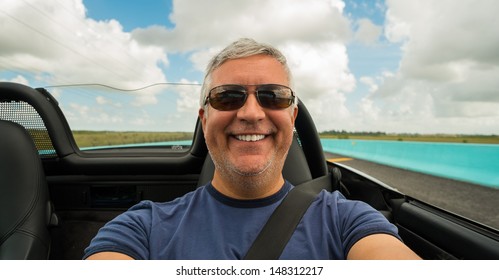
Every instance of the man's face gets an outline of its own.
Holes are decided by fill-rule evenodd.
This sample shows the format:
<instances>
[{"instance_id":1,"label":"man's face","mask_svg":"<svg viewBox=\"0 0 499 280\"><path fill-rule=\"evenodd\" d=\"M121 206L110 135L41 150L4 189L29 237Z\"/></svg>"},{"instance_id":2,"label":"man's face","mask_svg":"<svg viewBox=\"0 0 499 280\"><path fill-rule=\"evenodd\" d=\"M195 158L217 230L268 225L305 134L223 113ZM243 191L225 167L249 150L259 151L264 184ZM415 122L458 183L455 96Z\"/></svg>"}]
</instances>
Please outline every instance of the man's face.
<instances>
[{"instance_id":1,"label":"man's face","mask_svg":"<svg viewBox=\"0 0 499 280\"><path fill-rule=\"evenodd\" d=\"M245 58L230 60L226 62L213 71L211 88L222 85L236 84L245 86L249 94L243 107L232 111L219 111L209 106L199 112L207 145L216 167L214 181L223 178L224 184L239 184L231 181L247 178L266 184L276 184L282 181L282 167L290 145L291 146L294 123L298 110L293 106L286 109L274 110L261 107L258 102L254 93L255 85L268 84L277 84L289 86L288 76L283 66L274 58L264 55L256 55Z\"/></svg>"}]
</instances>

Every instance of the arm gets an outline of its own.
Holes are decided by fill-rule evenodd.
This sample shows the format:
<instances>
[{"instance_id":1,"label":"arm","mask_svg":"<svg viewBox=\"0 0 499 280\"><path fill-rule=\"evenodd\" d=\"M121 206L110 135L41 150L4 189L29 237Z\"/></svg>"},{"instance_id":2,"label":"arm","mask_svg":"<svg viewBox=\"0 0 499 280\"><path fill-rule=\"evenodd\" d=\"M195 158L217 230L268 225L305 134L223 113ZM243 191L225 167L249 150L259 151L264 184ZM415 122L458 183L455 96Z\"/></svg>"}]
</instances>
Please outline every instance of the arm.
<instances>
[{"instance_id":1,"label":"arm","mask_svg":"<svg viewBox=\"0 0 499 280\"><path fill-rule=\"evenodd\" d=\"M150 228L151 212L151 202L143 201L110 221L98 231L97 235L92 239L89 245L84 251L83 258L91 260L102 259L112 259L116 260L129 259L146 259L148 255L148 241L147 237L149 234L148 229Z\"/></svg>"},{"instance_id":2,"label":"arm","mask_svg":"<svg viewBox=\"0 0 499 280\"><path fill-rule=\"evenodd\" d=\"M348 254L347 259L355 260L397 260L395 259L403 260L420 260L421 258L397 238L388 234L374 234L362 238L353 245Z\"/></svg>"},{"instance_id":3,"label":"arm","mask_svg":"<svg viewBox=\"0 0 499 280\"><path fill-rule=\"evenodd\" d=\"M125 254L114 252L100 252L89 256L86 260L133 260L133 258Z\"/></svg>"}]
</instances>

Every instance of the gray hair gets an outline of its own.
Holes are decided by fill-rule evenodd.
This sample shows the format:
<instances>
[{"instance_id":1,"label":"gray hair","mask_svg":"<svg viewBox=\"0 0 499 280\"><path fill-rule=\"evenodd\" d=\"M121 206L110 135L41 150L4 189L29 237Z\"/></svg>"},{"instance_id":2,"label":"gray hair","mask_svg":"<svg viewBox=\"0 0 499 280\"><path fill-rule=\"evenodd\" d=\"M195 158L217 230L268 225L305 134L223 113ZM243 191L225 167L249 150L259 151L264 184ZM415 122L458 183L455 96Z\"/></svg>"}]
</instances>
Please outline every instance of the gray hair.
<instances>
[{"instance_id":1,"label":"gray hair","mask_svg":"<svg viewBox=\"0 0 499 280\"><path fill-rule=\"evenodd\" d=\"M200 101L200 106L204 107L204 103L210 89L212 81L211 78L212 72L228 60L243 58L260 54L267 55L274 58L281 63L287 73L288 79L291 85L292 79L291 72L288 66L286 58L279 50L272 46L267 44L256 42L255 40L247 38L242 38L232 43L212 58L207 67L206 72L201 90Z\"/></svg>"}]
</instances>

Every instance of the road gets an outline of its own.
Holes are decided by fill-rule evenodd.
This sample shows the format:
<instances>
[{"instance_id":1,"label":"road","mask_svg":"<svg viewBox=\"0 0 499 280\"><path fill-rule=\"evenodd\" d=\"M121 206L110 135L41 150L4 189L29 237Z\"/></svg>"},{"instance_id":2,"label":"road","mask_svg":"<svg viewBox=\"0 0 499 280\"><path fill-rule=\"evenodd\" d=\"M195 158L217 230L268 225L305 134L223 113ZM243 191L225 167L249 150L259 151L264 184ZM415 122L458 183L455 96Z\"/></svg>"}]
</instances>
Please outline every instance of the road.
<instances>
[{"instance_id":1,"label":"road","mask_svg":"<svg viewBox=\"0 0 499 280\"><path fill-rule=\"evenodd\" d=\"M470 183L424 174L358 159L351 158L337 154L325 153L326 159L337 162L352 167L381 181L397 189L401 192L407 195L469 218L486 225L499 229L499 189L492 188Z\"/></svg>"}]
</instances>

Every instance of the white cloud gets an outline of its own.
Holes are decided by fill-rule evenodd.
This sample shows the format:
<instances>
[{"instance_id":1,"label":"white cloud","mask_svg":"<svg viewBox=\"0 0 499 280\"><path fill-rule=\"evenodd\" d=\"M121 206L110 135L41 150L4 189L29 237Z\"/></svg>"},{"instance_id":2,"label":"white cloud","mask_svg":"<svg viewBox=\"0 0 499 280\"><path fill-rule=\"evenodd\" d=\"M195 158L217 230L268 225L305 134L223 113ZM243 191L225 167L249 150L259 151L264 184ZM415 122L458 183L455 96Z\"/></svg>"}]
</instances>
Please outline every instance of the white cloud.
<instances>
[{"instance_id":1,"label":"white cloud","mask_svg":"<svg viewBox=\"0 0 499 280\"><path fill-rule=\"evenodd\" d=\"M267 1L212 1L208 2L174 1L174 9L170 17L175 26L172 30L157 25L127 33L116 20L96 21L87 17L81 0L65 1L64 6L48 1L37 0L21 8L19 1L9 0L5 9L9 16L0 19L9 23L0 28L0 39L3 45L0 55L0 60L10 62L2 65L9 69L22 69L36 74L41 83L58 84L85 83L101 83L125 89L138 88L151 83L164 82L166 78L158 65L168 65L167 53L184 52L189 54L195 70L203 72L209 58L228 43L241 37L252 37L261 41L271 43L287 51L293 67L297 90L302 99L318 106L310 109L320 124L327 125L335 114L344 115L348 114L344 105L346 92L352 91L356 83L349 70L345 44L351 38L350 21L343 14L344 2L337 0L290 1L285 0ZM158 92L146 88L136 95L132 105L143 106L158 103ZM180 92L177 109L179 113L191 112L198 103L191 92ZM102 97L93 101L104 105L110 105L111 101ZM14 39L15 33L28 35Z\"/></svg>"},{"instance_id":2,"label":"white cloud","mask_svg":"<svg viewBox=\"0 0 499 280\"><path fill-rule=\"evenodd\" d=\"M372 21L366 18L362 19L358 20L357 25L358 23L358 27L355 33L355 39L358 41L367 45L371 45L376 44L382 33L382 27L374 24Z\"/></svg>"},{"instance_id":3,"label":"white cloud","mask_svg":"<svg viewBox=\"0 0 499 280\"><path fill-rule=\"evenodd\" d=\"M96 103L99 105L110 105L117 108L122 108L123 106L124 105L120 102L117 102L103 96L98 96L94 99L96 99Z\"/></svg>"},{"instance_id":4,"label":"white cloud","mask_svg":"<svg viewBox=\"0 0 499 280\"><path fill-rule=\"evenodd\" d=\"M35 0L29 1L6 0L2 2L0 17L0 69L20 73L33 86L76 84L103 84L127 90L141 88L148 85L167 81L162 68L170 63L163 48L156 46L145 46L138 43L129 33L124 31L120 23L116 20L98 21L88 18L82 0L52 1ZM63 88L50 88L58 99L72 127L76 129L126 129L144 129L145 121L139 124L140 116L128 109L121 109L124 104L139 107L157 104L159 92L152 88L134 92L128 91L122 92L121 97L116 95L111 99L103 96L92 96L83 89L77 93L58 94L65 91ZM134 98L130 101L123 102L122 98L130 96ZM137 124L135 127L128 124Z\"/></svg>"},{"instance_id":5,"label":"white cloud","mask_svg":"<svg viewBox=\"0 0 499 280\"><path fill-rule=\"evenodd\" d=\"M161 48L153 46L140 46L128 33L124 32L120 23L114 20L106 21L96 21L86 17L85 10L81 0L72 0L62 2L36 0L26 3L14 0L7 0L2 2L2 14L0 14L0 40L2 44L0 51L0 69L27 71L44 79L41 84L96 83L103 83L121 87L138 87L153 82L167 81L158 64L168 64L167 57Z\"/></svg>"},{"instance_id":6,"label":"white cloud","mask_svg":"<svg viewBox=\"0 0 499 280\"><path fill-rule=\"evenodd\" d=\"M228 1L220 0L212 1L176 0L173 5L174 10L169 19L175 24L175 29L170 29L160 26L154 26L143 29L134 30L133 35L137 40L147 45L155 45L164 47L171 51L190 51L194 49L203 49L215 46L223 46L240 37L252 37L258 40L275 44L285 41L306 41L310 42L325 41L346 41L350 36L349 20L342 15L344 3L338 0L313 0L309 1L291 0L280 0L268 1L264 0L250 1Z\"/></svg>"},{"instance_id":7,"label":"white cloud","mask_svg":"<svg viewBox=\"0 0 499 280\"><path fill-rule=\"evenodd\" d=\"M369 92L372 93L377 91L379 87L374 78L365 76L364 76L359 79L361 83L362 83L368 86L369 88Z\"/></svg>"},{"instance_id":8,"label":"white cloud","mask_svg":"<svg viewBox=\"0 0 499 280\"><path fill-rule=\"evenodd\" d=\"M201 85L187 85L183 86L178 86L176 87L179 97L177 100L177 111L182 113L186 112L192 115L197 115L199 107L199 102L201 89ZM194 81L190 81L186 79L182 79L179 83L188 84L195 84L198 83Z\"/></svg>"},{"instance_id":9,"label":"white cloud","mask_svg":"<svg viewBox=\"0 0 499 280\"><path fill-rule=\"evenodd\" d=\"M11 79L5 80L7 82L17 83L29 86L29 81L26 79L27 78L21 75L17 75L17 76Z\"/></svg>"},{"instance_id":10,"label":"white cloud","mask_svg":"<svg viewBox=\"0 0 499 280\"><path fill-rule=\"evenodd\" d=\"M481 133L498 133L499 113L499 95L497 91L499 87L499 28L499 21L495 13L499 8L499 2L495 1L409 1L387 0L386 36L393 42L403 42L403 55L398 73L390 77L384 77L378 85L378 90L367 96L363 102L371 107L364 117L372 116L371 112L376 112L378 121L383 121L390 130L416 132Z\"/></svg>"},{"instance_id":11,"label":"white cloud","mask_svg":"<svg viewBox=\"0 0 499 280\"><path fill-rule=\"evenodd\" d=\"M355 79L349 69L345 43L352 37L349 19L343 15L344 2L335 0L291 1L286 0L266 1L212 1L205 3L184 0L174 2L174 10L169 19L175 24L175 28L169 30L165 27L155 26L143 29L137 29L132 32L134 38L145 45L163 46L166 50L190 52L190 58L197 70L204 72L209 59L227 44L241 37L251 37L259 41L270 43L281 49L288 58L295 82L295 90L300 98L306 103L319 129L325 129L349 115L345 105L345 94L355 89ZM181 100L181 104L187 104Z\"/></svg>"},{"instance_id":12,"label":"white cloud","mask_svg":"<svg viewBox=\"0 0 499 280\"><path fill-rule=\"evenodd\" d=\"M125 32L118 20L97 21L87 17L85 8L81 0L55 1L34 0L28 3L15 0L4 0L0 17L0 70L9 70L16 74L8 79L20 83L59 84L82 83L101 83L125 89L139 88L154 83L160 83L168 80L163 71L169 64L168 55L182 53L191 60L190 71L204 72L208 60L220 49L235 39L246 37L273 44L282 50L288 58L294 76L296 92L306 104L315 121L319 130L334 129L424 132L498 133L499 113L499 52L499 18L495 14L499 9L499 2L493 0L471 1L430 0L414 1L386 0L386 25L382 27L365 18L352 22L343 12L345 5L341 0L205 1L183 0L174 2L170 19L175 27L154 26ZM389 42L402 44L402 59L395 73L365 74L370 76L355 77L349 67L348 45L354 39L368 48L379 43L382 30ZM97 118L115 124L136 123L139 127L152 124L157 115L135 114L129 119L119 113L104 114L84 103L73 105L67 114L72 118L85 117L97 123ZM101 110L112 108L117 112L121 105L130 104L150 111L150 105L161 102L161 92L151 88L128 94L127 101L93 96L92 101ZM178 124L197 109L199 91L191 87L182 87L174 99L168 99L169 104L175 104L178 112L161 121ZM355 91L366 88L362 96Z\"/></svg>"},{"instance_id":13,"label":"white cloud","mask_svg":"<svg viewBox=\"0 0 499 280\"><path fill-rule=\"evenodd\" d=\"M279 46L288 59L289 65L293 73L295 91L297 92L297 96L305 103L313 118L319 131L327 129L335 126L337 122L341 122L349 116L349 112L345 105L345 94L354 90L355 86L355 79L348 67L348 59L345 45L340 43L334 42L319 43L315 44L306 42L295 42Z\"/></svg>"}]
</instances>

